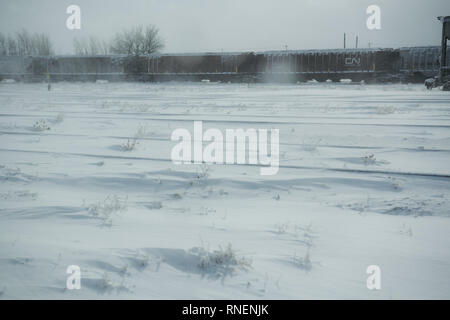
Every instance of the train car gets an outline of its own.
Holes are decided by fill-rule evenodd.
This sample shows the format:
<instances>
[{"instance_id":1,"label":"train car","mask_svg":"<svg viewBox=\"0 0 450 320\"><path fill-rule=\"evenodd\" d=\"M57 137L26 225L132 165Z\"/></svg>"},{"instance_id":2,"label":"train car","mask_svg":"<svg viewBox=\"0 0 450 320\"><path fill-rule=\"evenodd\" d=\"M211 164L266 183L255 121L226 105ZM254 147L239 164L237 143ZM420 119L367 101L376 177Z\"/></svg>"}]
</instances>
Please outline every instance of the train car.
<instances>
[{"instance_id":1,"label":"train car","mask_svg":"<svg viewBox=\"0 0 450 320\"><path fill-rule=\"evenodd\" d=\"M33 71L30 66L32 65L33 59L32 57L12 56L0 56L0 80L4 79L25 80L33 76Z\"/></svg>"},{"instance_id":2,"label":"train car","mask_svg":"<svg viewBox=\"0 0 450 320\"><path fill-rule=\"evenodd\" d=\"M172 80L196 80L200 79L221 80L235 80L242 77L247 74L254 74L257 68L256 55L251 51L246 53L204 53L194 54L190 53L186 54L169 54L151 55L147 57L146 68L142 68L152 79L159 80L169 79Z\"/></svg>"},{"instance_id":3,"label":"train car","mask_svg":"<svg viewBox=\"0 0 450 320\"><path fill-rule=\"evenodd\" d=\"M48 77L55 81L66 80L94 80L119 75L124 73L123 64L125 57L115 56L52 56L50 57L38 56L32 57L5 57L11 64L18 65L16 61L21 60L21 69L16 71L16 77L23 78L26 80L42 80ZM5 69L0 67L0 72L5 78L6 74Z\"/></svg>"},{"instance_id":4,"label":"train car","mask_svg":"<svg viewBox=\"0 0 450 320\"><path fill-rule=\"evenodd\" d=\"M273 79L280 75L292 75L288 80L296 79L300 80L309 79L324 80L329 79L334 80L338 80L343 77L359 79L365 79L392 73L398 72L400 65L400 55L398 50L390 49L344 49L340 50L312 50L290 51L271 51L259 53L264 56L262 64L258 68L259 72L264 73L268 75L273 74Z\"/></svg>"},{"instance_id":5,"label":"train car","mask_svg":"<svg viewBox=\"0 0 450 320\"><path fill-rule=\"evenodd\" d=\"M182 74L205 73L215 73L224 72L222 57L217 54L179 54L175 55L162 55L156 58L155 70L150 70L150 73L161 73Z\"/></svg>"},{"instance_id":6,"label":"train car","mask_svg":"<svg viewBox=\"0 0 450 320\"><path fill-rule=\"evenodd\" d=\"M255 57L254 53L201 53L199 54L174 54L154 55L149 57L149 64L148 73L153 73L157 74L164 73L174 73L178 74L183 73L198 73L202 74L213 73L222 73L255 72L256 66L254 59Z\"/></svg>"},{"instance_id":7,"label":"train car","mask_svg":"<svg viewBox=\"0 0 450 320\"><path fill-rule=\"evenodd\" d=\"M156 54L141 56L111 55L95 56L8 57L0 57L0 78L11 77L28 80L45 80L48 76L51 80L86 81L100 79L153 81L184 80L195 81L206 79L213 81L247 81L294 82L314 79L318 81L346 79L372 81L406 81L421 82L427 77L434 75L439 69L439 47L410 47L412 48L386 49L375 48L367 49L302 50L251 52L167 54Z\"/></svg>"},{"instance_id":8,"label":"train car","mask_svg":"<svg viewBox=\"0 0 450 320\"><path fill-rule=\"evenodd\" d=\"M95 80L122 74L124 72L123 67L123 63L124 57L118 56L63 56L56 58L49 58L47 70L53 80Z\"/></svg>"},{"instance_id":9,"label":"train car","mask_svg":"<svg viewBox=\"0 0 450 320\"><path fill-rule=\"evenodd\" d=\"M420 81L426 78L432 77L439 72L440 64L440 46L428 46L426 47L403 47L399 49L401 58L401 63L400 72L405 75L408 79ZM447 57L450 57L450 49L447 49Z\"/></svg>"}]
</instances>

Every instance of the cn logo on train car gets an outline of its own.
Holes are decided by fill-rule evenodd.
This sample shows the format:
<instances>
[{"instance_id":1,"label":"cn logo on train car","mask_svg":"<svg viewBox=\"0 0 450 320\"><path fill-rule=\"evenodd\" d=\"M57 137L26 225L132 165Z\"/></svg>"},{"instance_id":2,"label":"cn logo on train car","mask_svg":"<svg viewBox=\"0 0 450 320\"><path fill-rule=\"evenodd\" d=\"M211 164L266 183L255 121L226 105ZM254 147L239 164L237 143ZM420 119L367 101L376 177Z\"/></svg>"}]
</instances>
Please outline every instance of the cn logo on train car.
<instances>
[{"instance_id":1,"label":"cn logo on train car","mask_svg":"<svg viewBox=\"0 0 450 320\"><path fill-rule=\"evenodd\" d=\"M349 57L345 58L344 62L346 66L360 66L361 64L361 58L352 57Z\"/></svg>"}]
</instances>

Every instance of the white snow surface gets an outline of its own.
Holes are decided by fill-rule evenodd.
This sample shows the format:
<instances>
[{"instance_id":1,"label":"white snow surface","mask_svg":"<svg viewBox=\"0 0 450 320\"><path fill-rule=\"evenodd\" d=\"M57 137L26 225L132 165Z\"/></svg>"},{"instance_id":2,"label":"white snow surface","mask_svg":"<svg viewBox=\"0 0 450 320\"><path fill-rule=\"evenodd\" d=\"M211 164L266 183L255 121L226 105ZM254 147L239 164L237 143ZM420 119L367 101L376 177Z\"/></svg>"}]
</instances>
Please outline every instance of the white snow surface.
<instances>
[{"instance_id":1,"label":"white snow surface","mask_svg":"<svg viewBox=\"0 0 450 320\"><path fill-rule=\"evenodd\" d=\"M438 90L428 91L421 85L353 85L331 84L270 85L224 84L212 83L54 83L48 92L46 84L0 83L0 299L404 299L450 299L450 94ZM193 129L193 120L202 120L204 129L211 128L280 128L280 170L275 176L261 176L257 165L174 165L170 159L172 131L177 128ZM66 269L70 264L81 267L81 290L66 290ZM368 265L378 265L381 269L381 290L369 290L366 286Z\"/></svg>"}]
</instances>

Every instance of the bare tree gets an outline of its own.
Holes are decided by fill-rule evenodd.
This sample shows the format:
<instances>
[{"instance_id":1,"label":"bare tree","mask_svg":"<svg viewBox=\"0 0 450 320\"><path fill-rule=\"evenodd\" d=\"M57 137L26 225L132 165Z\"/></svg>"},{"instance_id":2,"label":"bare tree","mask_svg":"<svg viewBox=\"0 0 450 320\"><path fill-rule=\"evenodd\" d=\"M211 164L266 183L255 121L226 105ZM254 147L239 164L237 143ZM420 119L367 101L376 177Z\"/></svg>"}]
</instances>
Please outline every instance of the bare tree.
<instances>
[{"instance_id":1,"label":"bare tree","mask_svg":"<svg viewBox=\"0 0 450 320\"><path fill-rule=\"evenodd\" d=\"M90 50L91 54L104 55L110 54L109 53L109 48L110 46L108 42L104 40L102 40L93 36L90 36L89 38L89 42Z\"/></svg>"},{"instance_id":2,"label":"bare tree","mask_svg":"<svg viewBox=\"0 0 450 320\"><path fill-rule=\"evenodd\" d=\"M112 42L111 47L111 52L118 54L125 54L132 55L149 54L157 52L163 48L164 46L162 38L159 35L159 30L155 26L149 25L145 29L141 26L137 26L127 30L121 32L116 34Z\"/></svg>"},{"instance_id":3,"label":"bare tree","mask_svg":"<svg viewBox=\"0 0 450 320\"><path fill-rule=\"evenodd\" d=\"M7 41L7 40L6 36L2 33L0 31L0 56L6 56L8 52Z\"/></svg>"},{"instance_id":4,"label":"bare tree","mask_svg":"<svg viewBox=\"0 0 450 320\"><path fill-rule=\"evenodd\" d=\"M82 39L75 38L73 43L75 54L80 55L105 55L109 54L109 45L107 41L101 40L99 38L92 36L87 37L89 38L80 38Z\"/></svg>"},{"instance_id":5,"label":"bare tree","mask_svg":"<svg viewBox=\"0 0 450 320\"><path fill-rule=\"evenodd\" d=\"M23 56L30 55L34 54L33 49L34 49L33 40L31 35L27 30L23 29L22 30L16 33L17 48L18 54L19 56Z\"/></svg>"},{"instance_id":6,"label":"bare tree","mask_svg":"<svg viewBox=\"0 0 450 320\"><path fill-rule=\"evenodd\" d=\"M30 33L24 29L18 32L13 36L9 35L7 36L0 33L0 55L18 56L35 55L40 55L47 56L53 54L52 43L48 35L41 33L42 34L37 33L33 34Z\"/></svg>"},{"instance_id":7,"label":"bare tree","mask_svg":"<svg viewBox=\"0 0 450 320\"><path fill-rule=\"evenodd\" d=\"M111 47L111 52L118 54L127 54L132 55L132 54L136 55L140 54L139 49L140 51L139 45L140 41L139 36L142 30L142 27L135 27L128 30L125 30L121 32L116 34L112 42Z\"/></svg>"},{"instance_id":8,"label":"bare tree","mask_svg":"<svg viewBox=\"0 0 450 320\"><path fill-rule=\"evenodd\" d=\"M74 38L73 43L74 51L76 55L85 55L89 54L89 49L85 39L83 37L82 39Z\"/></svg>"},{"instance_id":9,"label":"bare tree","mask_svg":"<svg viewBox=\"0 0 450 320\"><path fill-rule=\"evenodd\" d=\"M98 39L92 36L90 36L88 41L89 47L89 51L91 55L98 55L100 50L100 43Z\"/></svg>"},{"instance_id":10,"label":"bare tree","mask_svg":"<svg viewBox=\"0 0 450 320\"><path fill-rule=\"evenodd\" d=\"M145 54L149 54L157 52L163 49L164 46L162 38L159 35L159 30L154 26L147 26L145 30L144 37L143 50Z\"/></svg>"},{"instance_id":11,"label":"bare tree","mask_svg":"<svg viewBox=\"0 0 450 320\"><path fill-rule=\"evenodd\" d=\"M12 56L17 56L18 54L18 50L17 41L12 36L8 35L7 42L7 46L8 50L7 55Z\"/></svg>"},{"instance_id":12,"label":"bare tree","mask_svg":"<svg viewBox=\"0 0 450 320\"><path fill-rule=\"evenodd\" d=\"M48 35L42 33L40 34L36 34L33 36L34 54L35 54L43 56L48 56L53 54L53 48L52 43Z\"/></svg>"}]
</instances>

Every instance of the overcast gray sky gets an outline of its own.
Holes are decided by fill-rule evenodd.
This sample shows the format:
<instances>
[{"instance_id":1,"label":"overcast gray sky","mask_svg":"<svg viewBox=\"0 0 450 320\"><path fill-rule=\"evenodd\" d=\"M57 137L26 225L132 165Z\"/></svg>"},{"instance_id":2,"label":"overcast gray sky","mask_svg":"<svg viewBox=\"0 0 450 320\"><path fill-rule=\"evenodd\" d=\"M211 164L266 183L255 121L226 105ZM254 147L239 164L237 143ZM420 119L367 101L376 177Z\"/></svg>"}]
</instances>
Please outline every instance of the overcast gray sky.
<instances>
[{"instance_id":1,"label":"overcast gray sky","mask_svg":"<svg viewBox=\"0 0 450 320\"><path fill-rule=\"evenodd\" d=\"M32 31L49 33L54 43L56 51L61 54L72 53L73 38L92 35L108 39L116 32L133 25L151 23L158 27L166 45L164 52L238 51L251 50L273 50L284 49L285 44L290 49L311 49L342 48L343 32L347 33L349 47L353 47L358 34L360 47L367 47L370 41L372 46L387 47L426 45L438 45L440 41L440 25L435 17L439 15L450 15L450 1L446 0L271 0L0 0L0 30L5 33L11 33L24 28ZM81 30L67 30L65 22L67 18L66 9L71 3L81 7ZM377 4L381 9L381 30L369 31L366 26L367 15L366 8L372 4Z\"/></svg>"}]
</instances>

